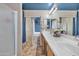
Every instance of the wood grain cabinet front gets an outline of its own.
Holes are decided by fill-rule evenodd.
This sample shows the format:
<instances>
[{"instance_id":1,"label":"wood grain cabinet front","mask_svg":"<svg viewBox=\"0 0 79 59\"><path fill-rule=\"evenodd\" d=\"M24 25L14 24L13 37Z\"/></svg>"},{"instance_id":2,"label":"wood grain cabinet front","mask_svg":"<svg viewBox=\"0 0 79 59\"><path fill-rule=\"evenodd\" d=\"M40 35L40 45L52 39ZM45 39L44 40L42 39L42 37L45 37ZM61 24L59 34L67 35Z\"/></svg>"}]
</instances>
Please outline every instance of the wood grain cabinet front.
<instances>
[{"instance_id":1,"label":"wood grain cabinet front","mask_svg":"<svg viewBox=\"0 0 79 59\"><path fill-rule=\"evenodd\" d=\"M47 56L55 56L54 53L48 45L47 48Z\"/></svg>"},{"instance_id":2,"label":"wood grain cabinet front","mask_svg":"<svg viewBox=\"0 0 79 59\"><path fill-rule=\"evenodd\" d=\"M41 32L41 36L39 37L41 37L40 42L41 47L42 45L42 51L44 55L49 56L55 56L49 45L46 40L42 33Z\"/></svg>"},{"instance_id":3,"label":"wood grain cabinet front","mask_svg":"<svg viewBox=\"0 0 79 59\"><path fill-rule=\"evenodd\" d=\"M47 50L46 48L46 44L44 36L41 34L40 38L41 36L40 42L40 46L42 46L42 52L45 56L47 51L45 50Z\"/></svg>"}]
</instances>

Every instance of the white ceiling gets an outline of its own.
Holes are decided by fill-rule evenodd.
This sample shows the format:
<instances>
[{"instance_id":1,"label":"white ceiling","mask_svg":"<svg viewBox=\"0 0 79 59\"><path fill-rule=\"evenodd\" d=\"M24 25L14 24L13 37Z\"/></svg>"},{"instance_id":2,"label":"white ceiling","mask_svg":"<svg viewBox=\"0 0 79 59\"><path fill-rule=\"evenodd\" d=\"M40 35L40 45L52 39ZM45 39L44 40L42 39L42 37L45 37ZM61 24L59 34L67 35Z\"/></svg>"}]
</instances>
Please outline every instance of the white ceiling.
<instances>
[{"instance_id":1,"label":"white ceiling","mask_svg":"<svg viewBox=\"0 0 79 59\"><path fill-rule=\"evenodd\" d=\"M21 7L20 3L5 3L5 5L6 5L12 9L18 11Z\"/></svg>"}]
</instances>

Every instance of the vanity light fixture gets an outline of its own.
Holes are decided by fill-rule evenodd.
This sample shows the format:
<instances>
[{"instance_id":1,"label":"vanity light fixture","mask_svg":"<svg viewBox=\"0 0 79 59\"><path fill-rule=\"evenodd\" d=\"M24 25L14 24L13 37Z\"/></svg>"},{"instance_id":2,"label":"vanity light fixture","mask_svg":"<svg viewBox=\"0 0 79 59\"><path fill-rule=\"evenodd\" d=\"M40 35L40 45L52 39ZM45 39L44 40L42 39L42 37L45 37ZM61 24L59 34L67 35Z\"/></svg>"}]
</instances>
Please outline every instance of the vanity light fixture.
<instances>
[{"instance_id":1,"label":"vanity light fixture","mask_svg":"<svg viewBox=\"0 0 79 59\"><path fill-rule=\"evenodd\" d=\"M54 5L49 12L49 16L50 15L55 13L57 9L56 4L54 4Z\"/></svg>"}]
</instances>

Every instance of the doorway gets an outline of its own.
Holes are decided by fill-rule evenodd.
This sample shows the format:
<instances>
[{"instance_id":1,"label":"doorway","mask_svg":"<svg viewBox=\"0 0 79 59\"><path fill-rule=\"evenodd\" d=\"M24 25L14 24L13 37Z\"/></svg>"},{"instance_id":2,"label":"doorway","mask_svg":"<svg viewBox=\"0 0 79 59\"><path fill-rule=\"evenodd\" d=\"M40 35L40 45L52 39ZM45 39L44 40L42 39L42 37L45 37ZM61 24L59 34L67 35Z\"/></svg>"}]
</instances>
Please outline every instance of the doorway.
<instances>
[{"instance_id":1,"label":"doorway","mask_svg":"<svg viewBox=\"0 0 79 59\"><path fill-rule=\"evenodd\" d=\"M41 17L40 16L38 17L33 17L31 18L33 23L32 22L33 26L33 35L39 35L41 30L41 24L40 23Z\"/></svg>"}]
</instances>

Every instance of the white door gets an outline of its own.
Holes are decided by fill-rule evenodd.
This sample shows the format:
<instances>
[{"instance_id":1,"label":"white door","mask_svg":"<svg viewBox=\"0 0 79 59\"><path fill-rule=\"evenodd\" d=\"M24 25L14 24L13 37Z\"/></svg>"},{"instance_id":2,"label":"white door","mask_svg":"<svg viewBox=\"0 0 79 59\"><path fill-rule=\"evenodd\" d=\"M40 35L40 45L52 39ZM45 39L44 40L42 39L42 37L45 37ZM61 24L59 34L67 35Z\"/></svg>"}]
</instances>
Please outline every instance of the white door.
<instances>
[{"instance_id":1,"label":"white door","mask_svg":"<svg viewBox=\"0 0 79 59\"><path fill-rule=\"evenodd\" d=\"M13 13L9 11L5 11L4 9L4 11L0 10L0 55L15 55L15 29L14 18L14 14Z\"/></svg>"}]
</instances>

